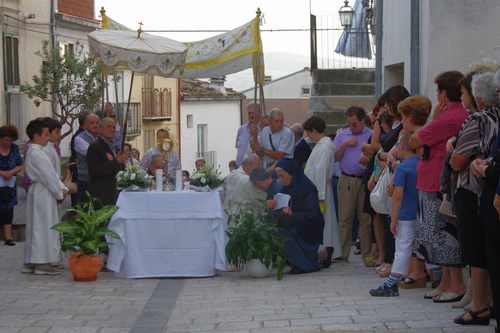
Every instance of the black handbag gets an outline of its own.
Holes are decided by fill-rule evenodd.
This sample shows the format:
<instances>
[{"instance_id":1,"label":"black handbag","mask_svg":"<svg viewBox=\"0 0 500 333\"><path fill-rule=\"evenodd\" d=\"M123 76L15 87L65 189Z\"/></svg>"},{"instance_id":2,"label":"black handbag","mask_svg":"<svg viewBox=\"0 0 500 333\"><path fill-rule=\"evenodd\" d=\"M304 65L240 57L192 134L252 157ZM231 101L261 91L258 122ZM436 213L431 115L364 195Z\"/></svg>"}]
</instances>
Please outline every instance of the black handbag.
<instances>
[{"instance_id":1,"label":"black handbag","mask_svg":"<svg viewBox=\"0 0 500 333\"><path fill-rule=\"evenodd\" d=\"M13 188L8 186L3 186L5 187L0 187L0 202L5 203L9 202L11 199L12 194L14 189Z\"/></svg>"}]
</instances>

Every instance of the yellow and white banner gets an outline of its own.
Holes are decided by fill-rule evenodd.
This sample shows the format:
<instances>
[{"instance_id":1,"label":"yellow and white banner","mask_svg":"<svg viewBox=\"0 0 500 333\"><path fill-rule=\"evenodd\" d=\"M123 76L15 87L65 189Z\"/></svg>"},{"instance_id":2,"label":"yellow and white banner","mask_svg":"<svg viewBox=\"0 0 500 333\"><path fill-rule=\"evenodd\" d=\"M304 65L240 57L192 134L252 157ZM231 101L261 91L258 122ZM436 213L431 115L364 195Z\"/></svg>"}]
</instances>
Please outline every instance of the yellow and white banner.
<instances>
[{"instance_id":1,"label":"yellow and white banner","mask_svg":"<svg viewBox=\"0 0 500 333\"><path fill-rule=\"evenodd\" d=\"M183 42L188 49L183 73L177 71L170 73L169 77L190 78L208 78L219 77L241 71L249 68L253 68L254 78L255 83L263 83L265 78L264 73L264 68L263 49L260 34L260 20L257 15L253 20L235 29L200 41L190 42ZM112 19L106 15L102 15L102 29L123 30L132 30L127 27ZM156 75L163 75L154 71L149 74Z\"/></svg>"},{"instance_id":2,"label":"yellow and white banner","mask_svg":"<svg viewBox=\"0 0 500 333\"><path fill-rule=\"evenodd\" d=\"M184 43L188 48L185 67L183 75L178 77L189 78L205 78L218 77L238 72L250 68L254 68L254 77L257 82L264 82L264 66L262 42L260 37L259 18L257 17L251 21L231 31L199 41Z\"/></svg>"}]
</instances>

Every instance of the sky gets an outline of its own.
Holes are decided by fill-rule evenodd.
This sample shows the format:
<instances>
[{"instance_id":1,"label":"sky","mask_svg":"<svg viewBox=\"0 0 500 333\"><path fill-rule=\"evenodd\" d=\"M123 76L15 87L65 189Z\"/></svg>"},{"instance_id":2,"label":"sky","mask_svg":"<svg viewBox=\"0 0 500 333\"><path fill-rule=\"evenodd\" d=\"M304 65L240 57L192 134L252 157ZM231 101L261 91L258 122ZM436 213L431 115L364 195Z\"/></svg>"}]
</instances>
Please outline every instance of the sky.
<instances>
[{"instance_id":1,"label":"sky","mask_svg":"<svg viewBox=\"0 0 500 333\"><path fill-rule=\"evenodd\" d=\"M102 5L108 16L132 29L138 29L139 21L143 23L142 30L231 30L248 22L254 18L256 10L260 8L264 18L264 24L261 28L265 62L267 58L276 58L279 52L287 64L281 64L280 69L266 66L266 75L279 76L286 75L300 70L304 67L309 65L309 31L282 32L278 31L268 32L264 30L289 29L309 29L309 12L318 16L327 15L338 15L338 11L345 1L340 0L215 0L211 1L195 0L167 1L163 0L95 0L97 18ZM182 32L150 32L183 42L202 40L221 32L201 32L191 33ZM250 87L251 83L250 71L246 71L239 74L232 74L225 85L239 90ZM350 0L350 5L354 6L354 1ZM269 61L270 64L278 61Z\"/></svg>"}]
</instances>

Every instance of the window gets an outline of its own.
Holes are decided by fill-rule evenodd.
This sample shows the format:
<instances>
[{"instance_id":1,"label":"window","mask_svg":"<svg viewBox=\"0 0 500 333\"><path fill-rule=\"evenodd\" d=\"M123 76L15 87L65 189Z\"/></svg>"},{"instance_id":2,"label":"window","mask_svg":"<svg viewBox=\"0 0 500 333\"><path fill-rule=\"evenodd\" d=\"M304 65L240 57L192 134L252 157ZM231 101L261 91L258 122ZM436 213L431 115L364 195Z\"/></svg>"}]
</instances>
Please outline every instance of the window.
<instances>
[{"instance_id":1,"label":"window","mask_svg":"<svg viewBox=\"0 0 500 333\"><path fill-rule=\"evenodd\" d=\"M74 55L74 44L70 43L66 44L65 45L64 50L65 54L69 54Z\"/></svg>"},{"instance_id":2,"label":"window","mask_svg":"<svg viewBox=\"0 0 500 333\"><path fill-rule=\"evenodd\" d=\"M188 114L187 117L186 121L187 123L187 128L193 128L193 116L192 114Z\"/></svg>"},{"instance_id":3,"label":"window","mask_svg":"<svg viewBox=\"0 0 500 333\"><path fill-rule=\"evenodd\" d=\"M207 137L207 126L208 125L204 124L202 125L198 125L197 130L198 135L197 138L197 146L198 154L204 154L205 151L206 153Z\"/></svg>"},{"instance_id":4,"label":"window","mask_svg":"<svg viewBox=\"0 0 500 333\"><path fill-rule=\"evenodd\" d=\"M4 51L5 57L4 64L6 76L6 85L12 87L19 86L20 82L19 75L19 58L18 47L19 41L17 36L8 35L4 35Z\"/></svg>"},{"instance_id":5,"label":"window","mask_svg":"<svg viewBox=\"0 0 500 333\"><path fill-rule=\"evenodd\" d=\"M68 54L73 55L74 55L75 50L75 46L73 43L69 43L65 42L63 43L61 42L59 47L62 55Z\"/></svg>"},{"instance_id":6,"label":"window","mask_svg":"<svg viewBox=\"0 0 500 333\"><path fill-rule=\"evenodd\" d=\"M301 95L310 95L310 88L308 87L302 87L301 90Z\"/></svg>"}]
</instances>

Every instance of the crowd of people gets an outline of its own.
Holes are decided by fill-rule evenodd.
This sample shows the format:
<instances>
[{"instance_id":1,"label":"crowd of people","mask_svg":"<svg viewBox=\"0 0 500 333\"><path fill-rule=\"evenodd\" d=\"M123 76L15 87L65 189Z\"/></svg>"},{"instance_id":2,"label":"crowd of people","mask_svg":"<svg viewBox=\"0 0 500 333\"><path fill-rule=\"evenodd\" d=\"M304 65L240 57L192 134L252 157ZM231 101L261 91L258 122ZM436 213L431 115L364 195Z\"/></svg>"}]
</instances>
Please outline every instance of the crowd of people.
<instances>
[{"instance_id":1,"label":"crowd of people","mask_svg":"<svg viewBox=\"0 0 500 333\"><path fill-rule=\"evenodd\" d=\"M256 200L262 200L285 240L285 257L291 268L290 274L303 274L329 268L333 262L350 262L353 238L359 238L359 252L366 267L374 267L377 274L386 279L384 283L366 292L375 297L400 296L400 289L425 288L427 280L432 277L432 289L421 296L438 303L452 303L453 307L467 309L453 321L461 325L488 325L500 305L500 137L500 71L467 72L445 71L434 78L438 104L433 108L428 97L421 95L411 96L404 86L396 85L384 91L368 114L361 106L350 106L345 112L346 126L333 135L326 136L326 121L315 114L300 124L286 125L284 113L275 107L262 122L260 104L251 102L247 107L249 121L238 129L236 141L237 158L230 162L230 174L225 178L223 202L226 212L234 214ZM57 145L61 139L61 125L52 118L36 118L25 128L30 141L24 146L24 163L15 141L20 136L13 125L0 126L0 219L3 225L5 245L14 246L11 229L14 207L17 203L16 175L24 168L25 176L23 184L27 194L26 239L23 272L44 275L60 275L61 260L59 235L49 228L61 219L60 204L71 191L62 180L61 155ZM141 160L139 151L128 144L121 147L120 133L112 108L106 105L106 114L97 115L83 110L78 117L80 127L71 140L71 156L69 164L77 191L71 195L72 206L88 201L87 191L102 204L115 204L117 199L116 174L127 165L139 165L153 175L158 168L172 177L181 167L177 153L168 146L168 130L160 129L157 133L157 145L147 150ZM277 210L277 193L286 194L291 199ZM388 205L383 209L373 201L381 197ZM205 166L205 160L200 159L195 162L197 171ZM183 181L189 180L189 171L183 170ZM384 178L388 186L376 186Z\"/></svg>"},{"instance_id":2,"label":"crowd of people","mask_svg":"<svg viewBox=\"0 0 500 333\"><path fill-rule=\"evenodd\" d=\"M437 105L433 108L429 98L422 95L411 95L403 85L392 86L382 94L368 114L362 107L352 106L345 111L346 126L333 135L325 136L326 123L319 115L313 115L300 124L286 125L283 111L276 109L269 111L269 125L264 127L259 122L260 106L253 103L248 104L249 122L239 129L236 141L238 168L228 176L225 207L231 207L233 197L252 201L264 198L266 208L277 223L285 240L285 257L291 268L290 274L303 274L330 267L332 261L349 262L353 239L359 238L359 252L366 267L374 267L377 274L386 279L384 283L366 292L375 297L399 297L401 289L425 288L431 278L432 289L421 296L436 303L452 303L452 307L466 310L453 321L461 325L487 325L498 311L500 300L500 190L499 179L500 137L498 133L500 122L500 71L463 73L448 70L435 77ZM276 193L290 195L289 203L276 211ZM237 208L245 207L245 200L237 200ZM384 208L374 202L381 199L386 203ZM256 166L253 162L258 158L262 161ZM376 185L383 180L388 186Z\"/></svg>"}]
</instances>

